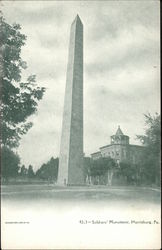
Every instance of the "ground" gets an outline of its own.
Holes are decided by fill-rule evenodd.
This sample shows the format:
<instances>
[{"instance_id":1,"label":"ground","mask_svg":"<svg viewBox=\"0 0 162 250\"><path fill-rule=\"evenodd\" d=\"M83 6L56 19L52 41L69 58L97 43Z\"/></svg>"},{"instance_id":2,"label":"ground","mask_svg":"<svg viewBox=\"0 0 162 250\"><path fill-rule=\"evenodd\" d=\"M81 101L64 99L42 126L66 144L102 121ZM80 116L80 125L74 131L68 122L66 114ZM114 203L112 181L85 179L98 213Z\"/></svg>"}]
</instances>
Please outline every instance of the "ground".
<instances>
[{"instance_id":1,"label":"ground","mask_svg":"<svg viewBox=\"0 0 162 250\"><path fill-rule=\"evenodd\" d=\"M51 184L49 185L6 185L2 186L2 231L11 236L6 238L2 233L2 242L5 248L12 249L57 249L61 248L68 249L90 249L94 248L103 249L160 249L160 189L144 187L121 187L95 186L83 187L59 187Z\"/></svg>"},{"instance_id":2,"label":"ground","mask_svg":"<svg viewBox=\"0 0 162 250\"><path fill-rule=\"evenodd\" d=\"M65 201L88 201L88 202L97 200L102 201L123 203L128 201L128 198L130 203L141 202L145 203L146 202L158 204L160 201L160 189L156 188L128 186L126 187L118 187L98 186L76 187L72 186L66 187L61 187L50 184L44 185L6 185L2 186L2 199L10 201L22 201L20 200L31 202L35 199L39 200L49 200L56 201L54 200Z\"/></svg>"}]
</instances>

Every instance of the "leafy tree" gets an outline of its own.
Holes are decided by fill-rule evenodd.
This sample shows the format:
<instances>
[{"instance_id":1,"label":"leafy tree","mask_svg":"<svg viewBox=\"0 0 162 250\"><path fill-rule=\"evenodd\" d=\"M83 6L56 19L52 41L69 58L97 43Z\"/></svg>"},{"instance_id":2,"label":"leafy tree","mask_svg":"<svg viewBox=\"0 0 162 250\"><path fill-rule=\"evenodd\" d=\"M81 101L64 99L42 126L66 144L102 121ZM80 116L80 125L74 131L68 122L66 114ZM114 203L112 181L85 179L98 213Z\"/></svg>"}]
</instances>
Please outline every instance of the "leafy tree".
<instances>
[{"instance_id":1,"label":"leafy tree","mask_svg":"<svg viewBox=\"0 0 162 250\"><path fill-rule=\"evenodd\" d=\"M59 161L58 158L54 159L53 157L45 164L44 164L39 168L41 169L38 169L36 173L36 177L44 180L55 181L57 180L58 172L58 165Z\"/></svg>"},{"instance_id":2,"label":"leafy tree","mask_svg":"<svg viewBox=\"0 0 162 250\"><path fill-rule=\"evenodd\" d=\"M105 167L104 169L102 158L94 160L92 160L92 162L90 171L90 175L93 176L100 176L104 174L105 172Z\"/></svg>"},{"instance_id":3,"label":"leafy tree","mask_svg":"<svg viewBox=\"0 0 162 250\"><path fill-rule=\"evenodd\" d=\"M96 160L92 160L91 169L91 174L92 176L99 175L104 175L108 170L113 169L114 169L115 166L116 168L116 162L110 157L102 157Z\"/></svg>"},{"instance_id":4,"label":"leafy tree","mask_svg":"<svg viewBox=\"0 0 162 250\"><path fill-rule=\"evenodd\" d=\"M137 167L137 166L129 162L121 162L120 164L120 168L118 169L118 173L121 175L126 178L127 185L128 184L134 184L136 183Z\"/></svg>"},{"instance_id":5,"label":"leafy tree","mask_svg":"<svg viewBox=\"0 0 162 250\"><path fill-rule=\"evenodd\" d=\"M115 161L115 160L110 157L102 157L96 160L92 160L90 172L90 175L94 177L107 175L105 174L107 173L108 180L107 181L110 186L112 182L112 178L115 170L117 166L116 162Z\"/></svg>"},{"instance_id":6,"label":"leafy tree","mask_svg":"<svg viewBox=\"0 0 162 250\"><path fill-rule=\"evenodd\" d=\"M149 113L144 115L145 117L145 125L146 123L145 135L138 135L137 138L138 139L142 142L145 147L143 157L141 161L141 175L143 180L142 181L146 182L149 184L156 184L160 185L160 143L161 133L160 120L160 116L157 112L153 116Z\"/></svg>"},{"instance_id":7,"label":"leafy tree","mask_svg":"<svg viewBox=\"0 0 162 250\"><path fill-rule=\"evenodd\" d=\"M112 182L113 176L116 170L117 166L117 164L115 160L110 157L106 158L104 158L105 167L107 174L107 184L111 186L112 184Z\"/></svg>"},{"instance_id":8,"label":"leafy tree","mask_svg":"<svg viewBox=\"0 0 162 250\"><path fill-rule=\"evenodd\" d=\"M36 112L38 104L38 101L42 99L45 88L38 87L36 83L36 79L35 75L30 75L25 82L22 82L21 78L22 71L27 68L26 62L21 59L21 48L25 45L26 37L25 35L21 33L21 26L18 24L8 24L2 16L1 12L0 21L0 50L1 80L0 78L1 86L1 115L2 125L1 144L4 146L8 146L11 148L17 147L19 145L19 141L22 135L27 133L27 131L32 127L32 123L27 121L27 118Z\"/></svg>"},{"instance_id":9,"label":"leafy tree","mask_svg":"<svg viewBox=\"0 0 162 250\"><path fill-rule=\"evenodd\" d=\"M23 177L27 177L27 173L28 171L26 167L25 169L25 165L22 165L22 166L20 170L20 176Z\"/></svg>"},{"instance_id":10,"label":"leafy tree","mask_svg":"<svg viewBox=\"0 0 162 250\"><path fill-rule=\"evenodd\" d=\"M6 147L2 147L1 152L1 169L2 177L7 180L10 177L14 177L18 176L19 167L20 161L20 159L18 155L8 148Z\"/></svg>"},{"instance_id":11,"label":"leafy tree","mask_svg":"<svg viewBox=\"0 0 162 250\"><path fill-rule=\"evenodd\" d=\"M29 178L33 178L35 175L33 169L34 168L30 165L29 164L28 171L28 176Z\"/></svg>"},{"instance_id":12,"label":"leafy tree","mask_svg":"<svg viewBox=\"0 0 162 250\"><path fill-rule=\"evenodd\" d=\"M42 164L40 168L36 171L36 177L40 179L44 179L44 180L48 179L49 174L47 172L47 168L46 164Z\"/></svg>"}]
</instances>

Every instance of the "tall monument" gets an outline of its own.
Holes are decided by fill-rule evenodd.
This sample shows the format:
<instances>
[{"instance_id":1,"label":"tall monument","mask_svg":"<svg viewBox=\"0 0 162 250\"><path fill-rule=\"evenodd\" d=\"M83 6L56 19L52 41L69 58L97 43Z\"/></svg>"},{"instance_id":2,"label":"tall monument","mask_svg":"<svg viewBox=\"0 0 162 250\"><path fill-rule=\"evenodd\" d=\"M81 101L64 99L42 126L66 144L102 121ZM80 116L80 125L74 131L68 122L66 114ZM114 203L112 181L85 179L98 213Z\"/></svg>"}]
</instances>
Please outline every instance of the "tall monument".
<instances>
[{"instance_id":1,"label":"tall monument","mask_svg":"<svg viewBox=\"0 0 162 250\"><path fill-rule=\"evenodd\" d=\"M83 172L83 25L78 15L77 15L71 26L70 36L69 53L67 69L66 87L65 92L64 107L62 129L61 141L59 162L58 183L60 185L81 185L84 183Z\"/></svg>"}]
</instances>

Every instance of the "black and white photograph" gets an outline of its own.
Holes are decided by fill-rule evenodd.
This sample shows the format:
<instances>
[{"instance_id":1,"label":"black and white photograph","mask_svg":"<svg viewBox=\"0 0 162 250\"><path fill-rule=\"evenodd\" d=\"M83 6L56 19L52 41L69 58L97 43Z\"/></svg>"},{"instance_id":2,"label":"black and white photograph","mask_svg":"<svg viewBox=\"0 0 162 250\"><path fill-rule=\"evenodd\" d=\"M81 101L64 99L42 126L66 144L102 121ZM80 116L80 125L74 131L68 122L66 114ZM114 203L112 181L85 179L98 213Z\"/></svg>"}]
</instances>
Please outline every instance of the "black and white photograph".
<instances>
[{"instance_id":1,"label":"black and white photograph","mask_svg":"<svg viewBox=\"0 0 162 250\"><path fill-rule=\"evenodd\" d=\"M161 139L160 88L160 1L156 0L95 0L66 0L0 0L0 7L0 112L0 127L1 197L1 250L64 249L143 249L161 249L161 154L160 149Z\"/></svg>"}]
</instances>

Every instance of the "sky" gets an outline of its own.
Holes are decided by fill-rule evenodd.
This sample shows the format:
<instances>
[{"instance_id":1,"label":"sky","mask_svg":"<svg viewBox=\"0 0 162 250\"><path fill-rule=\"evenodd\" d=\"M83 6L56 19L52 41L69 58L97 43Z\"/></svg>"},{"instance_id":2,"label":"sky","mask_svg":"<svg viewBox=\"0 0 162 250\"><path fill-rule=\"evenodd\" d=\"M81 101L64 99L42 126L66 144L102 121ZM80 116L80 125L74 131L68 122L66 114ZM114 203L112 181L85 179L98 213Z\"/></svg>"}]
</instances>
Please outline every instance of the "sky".
<instances>
[{"instance_id":1,"label":"sky","mask_svg":"<svg viewBox=\"0 0 162 250\"><path fill-rule=\"evenodd\" d=\"M43 98L39 103L37 113L28 118L33 122L33 126L26 135L23 135L19 147L17 151L21 158L21 163L27 165L32 164L35 170L45 163L52 157L58 157L59 155L66 76L70 28L72 22L78 13L84 26L84 152L87 157L92 153L98 151L100 147L110 143L110 136L116 133L119 124L123 133L130 136L130 144L141 144L136 138L136 134L143 134L145 129L144 118L144 114L149 112L153 114L160 111L160 31L160 2L155 0L151 1L120 1L2 1L1 6L6 21L11 24L16 22L20 24L22 28L22 33L27 36L26 44L22 49L22 59L27 62L28 68L23 73L22 78L25 79L31 74L35 74L38 86L43 86L47 88Z\"/></svg>"}]
</instances>

